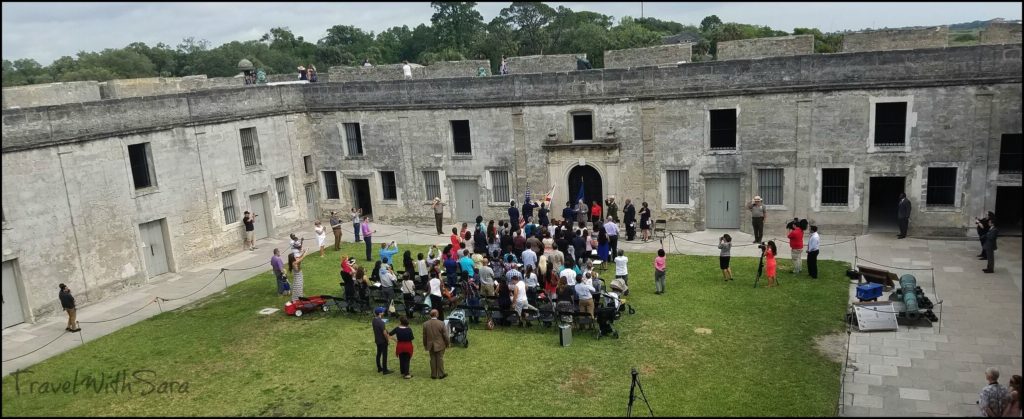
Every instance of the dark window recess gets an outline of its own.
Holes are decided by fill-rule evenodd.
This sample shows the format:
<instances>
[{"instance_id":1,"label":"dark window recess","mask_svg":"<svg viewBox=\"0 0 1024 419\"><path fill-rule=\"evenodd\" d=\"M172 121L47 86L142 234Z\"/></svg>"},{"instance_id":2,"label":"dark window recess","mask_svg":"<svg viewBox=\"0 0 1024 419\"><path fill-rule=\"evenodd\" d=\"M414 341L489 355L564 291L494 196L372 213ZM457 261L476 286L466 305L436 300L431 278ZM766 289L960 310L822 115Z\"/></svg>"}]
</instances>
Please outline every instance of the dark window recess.
<instances>
[{"instance_id":1,"label":"dark window recess","mask_svg":"<svg viewBox=\"0 0 1024 419\"><path fill-rule=\"evenodd\" d=\"M472 150L471 143L469 120L452 120L451 123L452 133L454 145L454 152L457 154L471 154Z\"/></svg>"},{"instance_id":2,"label":"dark window recess","mask_svg":"<svg viewBox=\"0 0 1024 419\"><path fill-rule=\"evenodd\" d=\"M907 102L891 102L889 103L876 103L874 144L877 146L903 146L905 143Z\"/></svg>"},{"instance_id":3,"label":"dark window recess","mask_svg":"<svg viewBox=\"0 0 1024 419\"><path fill-rule=\"evenodd\" d=\"M381 171L381 177L383 193L383 200L397 200L397 193L395 173L394 171Z\"/></svg>"},{"instance_id":4,"label":"dark window recess","mask_svg":"<svg viewBox=\"0 0 1024 419\"><path fill-rule=\"evenodd\" d=\"M1022 134L1018 133L1016 134L1003 134L1001 138L999 165L998 173L1006 174L1018 174L1022 173Z\"/></svg>"},{"instance_id":5,"label":"dark window recess","mask_svg":"<svg viewBox=\"0 0 1024 419\"><path fill-rule=\"evenodd\" d=\"M339 190L337 177L335 171L324 171L323 174L324 179L324 183L326 191L327 199L340 199L340 195Z\"/></svg>"},{"instance_id":6,"label":"dark window recess","mask_svg":"<svg viewBox=\"0 0 1024 419\"><path fill-rule=\"evenodd\" d=\"M140 189L154 186L153 180L149 162L149 143L142 143L128 146L129 155L135 189Z\"/></svg>"},{"instance_id":7,"label":"dark window recess","mask_svg":"<svg viewBox=\"0 0 1024 419\"><path fill-rule=\"evenodd\" d=\"M783 205L783 169L758 169L759 194L763 197L764 205Z\"/></svg>"},{"instance_id":8,"label":"dark window recess","mask_svg":"<svg viewBox=\"0 0 1024 419\"><path fill-rule=\"evenodd\" d=\"M423 171L425 183L426 199L430 200L436 197L440 197L440 190L439 171Z\"/></svg>"},{"instance_id":9,"label":"dark window recess","mask_svg":"<svg viewBox=\"0 0 1024 419\"><path fill-rule=\"evenodd\" d=\"M348 156L359 156L363 155L363 149L361 137L361 131L359 123L344 123L348 152Z\"/></svg>"},{"instance_id":10,"label":"dark window recess","mask_svg":"<svg viewBox=\"0 0 1024 419\"><path fill-rule=\"evenodd\" d=\"M574 140L593 140L593 115L590 113L578 113L572 115L573 123L573 130Z\"/></svg>"},{"instance_id":11,"label":"dark window recess","mask_svg":"<svg viewBox=\"0 0 1024 419\"><path fill-rule=\"evenodd\" d=\"M837 169L822 169L822 193L821 204L827 206L837 206L848 205L849 169L845 168L839 168Z\"/></svg>"},{"instance_id":12,"label":"dark window recess","mask_svg":"<svg viewBox=\"0 0 1024 419\"><path fill-rule=\"evenodd\" d=\"M721 110L710 110L710 149L736 149L737 124L736 109L723 109Z\"/></svg>"},{"instance_id":13,"label":"dark window recess","mask_svg":"<svg viewBox=\"0 0 1024 419\"><path fill-rule=\"evenodd\" d=\"M258 136L256 130L253 126L249 128L240 129L240 134L244 164L246 168L261 165L261 159L258 142Z\"/></svg>"},{"instance_id":14,"label":"dark window recess","mask_svg":"<svg viewBox=\"0 0 1024 419\"><path fill-rule=\"evenodd\" d=\"M957 168L953 167L932 167L928 169L927 187L926 204L930 206L953 206L955 203L955 199Z\"/></svg>"},{"instance_id":15,"label":"dark window recess","mask_svg":"<svg viewBox=\"0 0 1024 419\"><path fill-rule=\"evenodd\" d=\"M303 156L303 160L304 168L306 174L312 174L313 172L313 166L311 158L311 156L307 155L308 156Z\"/></svg>"}]
</instances>

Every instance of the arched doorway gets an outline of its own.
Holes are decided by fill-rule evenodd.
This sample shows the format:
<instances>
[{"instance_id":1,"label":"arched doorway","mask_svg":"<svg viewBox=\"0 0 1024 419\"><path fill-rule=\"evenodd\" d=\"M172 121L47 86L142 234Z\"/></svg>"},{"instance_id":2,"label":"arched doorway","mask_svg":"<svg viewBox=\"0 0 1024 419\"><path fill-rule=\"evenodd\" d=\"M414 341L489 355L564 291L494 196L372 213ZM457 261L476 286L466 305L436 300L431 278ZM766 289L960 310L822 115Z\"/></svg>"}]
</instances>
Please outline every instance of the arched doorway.
<instances>
[{"instance_id":1,"label":"arched doorway","mask_svg":"<svg viewBox=\"0 0 1024 419\"><path fill-rule=\"evenodd\" d=\"M581 183L582 183L584 192L584 199L589 207L595 201L601 202L603 206L602 183L601 175L594 167L587 165L583 165L572 168L568 175L568 195L565 201L571 201L575 204L578 197ZM564 201L559 203L564 205Z\"/></svg>"}]
</instances>

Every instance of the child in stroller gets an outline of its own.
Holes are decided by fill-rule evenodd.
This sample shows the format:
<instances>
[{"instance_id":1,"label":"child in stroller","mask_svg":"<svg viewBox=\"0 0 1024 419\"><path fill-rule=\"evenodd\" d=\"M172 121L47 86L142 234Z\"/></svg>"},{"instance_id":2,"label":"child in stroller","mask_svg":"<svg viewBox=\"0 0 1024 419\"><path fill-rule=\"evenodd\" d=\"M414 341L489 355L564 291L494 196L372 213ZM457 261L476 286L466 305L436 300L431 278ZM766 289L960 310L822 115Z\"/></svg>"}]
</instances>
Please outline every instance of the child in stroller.
<instances>
[{"instance_id":1,"label":"child in stroller","mask_svg":"<svg viewBox=\"0 0 1024 419\"><path fill-rule=\"evenodd\" d=\"M600 293L604 298L604 303L601 307L597 309L595 314L598 325L597 338L599 339L604 336L608 336L619 337L618 331L614 329L612 325L614 321L620 318L621 312L625 307L621 302L616 293Z\"/></svg>"},{"instance_id":2,"label":"child in stroller","mask_svg":"<svg viewBox=\"0 0 1024 419\"><path fill-rule=\"evenodd\" d=\"M459 344L466 348L468 347L468 325L466 322L466 315L464 309L456 309L451 312L445 321L449 330L450 339L453 345L455 344Z\"/></svg>"}]
</instances>

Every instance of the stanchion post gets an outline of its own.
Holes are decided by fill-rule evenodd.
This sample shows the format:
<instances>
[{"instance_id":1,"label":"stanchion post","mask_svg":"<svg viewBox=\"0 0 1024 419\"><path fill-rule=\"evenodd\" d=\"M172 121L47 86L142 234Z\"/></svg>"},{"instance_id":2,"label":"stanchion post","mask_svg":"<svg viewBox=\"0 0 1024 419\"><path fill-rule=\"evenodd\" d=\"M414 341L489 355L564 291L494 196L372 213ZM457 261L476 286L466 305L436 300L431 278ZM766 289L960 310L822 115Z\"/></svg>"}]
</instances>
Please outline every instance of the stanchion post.
<instances>
[{"instance_id":1,"label":"stanchion post","mask_svg":"<svg viewBox=\"0 0 1024 419\"><path fill-rule=\"evenodd\" d=\"M77 333L79 334L80 340L82 345L84 345L84 335L81 330L80 326L76 320L76 326L79 330Z\"/></svg>"},{"instance_id":2,"label":"stanchion post","mask_svg":"<svg viewBox=\"0 0 1024 419\"><path fill-rule=\"evenodd\" d=\"M222 268L220 274L223 275L224 285L224 291L226 294L228 287L228 283L226 275L226 269Z\"/></svg>"},{"instance_id":3,"label":"stanchion post","mask_svg":"<svg viewBox=\"0 0 1024 419\"><path fill-rule=\"evenodd\" d=\"M157 302L160 313L163 313L161 301L160 303L160 297L156 297L155 300Z\"/></svg>"}]
</instances>

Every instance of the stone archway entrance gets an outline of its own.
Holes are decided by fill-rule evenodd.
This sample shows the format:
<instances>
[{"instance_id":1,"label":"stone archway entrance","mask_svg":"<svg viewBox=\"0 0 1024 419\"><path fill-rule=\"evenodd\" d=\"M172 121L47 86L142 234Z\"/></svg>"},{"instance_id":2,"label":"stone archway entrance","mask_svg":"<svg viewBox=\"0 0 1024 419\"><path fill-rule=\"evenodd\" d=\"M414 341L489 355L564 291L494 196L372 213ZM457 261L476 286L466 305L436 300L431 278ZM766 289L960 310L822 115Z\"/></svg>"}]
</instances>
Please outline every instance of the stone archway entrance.
<instances>
[{"instance_id":1,"label":"stone archway entrance","mask_svg":"<svg viewBox=\"0 0 1024 419\"><path fill-rule=\"evenodd\" d=\"M583 185L585 201L589 207L595 201L601 202L603 207L602 179L599 172L593 167L589 165L583 165L572 168L568 175L568 194L566 201L571 201L575 204L579 193L581 182Z\"/></svg>"}]
</instances>

